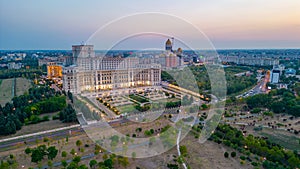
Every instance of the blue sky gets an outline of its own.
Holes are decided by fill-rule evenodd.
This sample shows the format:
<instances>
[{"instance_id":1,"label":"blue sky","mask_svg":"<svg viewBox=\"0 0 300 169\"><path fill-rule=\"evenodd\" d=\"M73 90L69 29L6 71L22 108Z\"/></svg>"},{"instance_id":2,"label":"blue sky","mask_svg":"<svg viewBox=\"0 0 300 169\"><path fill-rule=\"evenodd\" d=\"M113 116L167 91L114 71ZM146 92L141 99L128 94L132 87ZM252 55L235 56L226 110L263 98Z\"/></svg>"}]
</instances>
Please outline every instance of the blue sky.
<instances>
[{"instance_id":1,"label":"blue sky","mask_svg":"<svg viewBox=\"0 0 300 169\"><path fill-rule=\"evenodd\" d=\"M121 17L135 13L144 12L160 12L178 16L186 20L204 32L212 42L216 48L300 48L300 14L299 10L300 4L300 0L242 0L215 0L211 2L206 0L199 0L181 1L177 0L153 1L130 0L126 1L120 1L112 0L108 1L96 0L78 1L80 0L53 0L49 1L23 0L0 0L0 50L11 49L71 49L71 44L77 44L88 39L98 28L115 19ZM193 34L186 33L186 39L193 37ZM111 36L115 33L111 31Z\"/></svg>"}]
</instances>

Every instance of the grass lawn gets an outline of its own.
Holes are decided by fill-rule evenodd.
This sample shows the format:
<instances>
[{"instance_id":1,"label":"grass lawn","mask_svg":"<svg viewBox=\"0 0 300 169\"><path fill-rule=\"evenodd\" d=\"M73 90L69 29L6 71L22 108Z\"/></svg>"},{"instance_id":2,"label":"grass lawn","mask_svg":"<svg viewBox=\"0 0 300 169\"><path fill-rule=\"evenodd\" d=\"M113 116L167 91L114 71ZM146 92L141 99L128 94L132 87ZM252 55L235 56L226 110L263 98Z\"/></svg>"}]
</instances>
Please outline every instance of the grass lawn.
<instances>
[{"instance_id":1,"label":"grass lawn","mask_svg":"<svg viewBox=\"0 0 300 169\"><path fill-rule=\"evenodd\" d=\"M291 150L295 150L300 151L299 141L299 137L287 134L285 134L281 132L267 131L263 131L269 129L265 129L257 134L267 137L270 141L280 145L286 148Z\"/></svg>"},{"instance_id":2,"label":"grass lawn","mask_svg":"<svg viewBox=\"0 0 300 169\"><path fill-rule=\"evenodd\" d=\"M24 92L28 91L28 90L31 86L30 80L23 78L17 78L16 81L17 81L16 86L16 95L19 96L23 94L24 94Z\"/></svg>"},{"instance_id":3,"label":"grass lawn","mask_svg":"<svg viewBox=\"0 0 300 169\"><path fill-rule=\"evenodd\" d=\"M12 93L12 87L14 79L15 78L11 78L9 79L5 79L1 80L0 85L0 104L3 106L13 98ZM24 78L17 78L16 81L16 94L17 96L21 95L25 92L31 87L31 84L29 80Z\"/></svg>"},{"instance_id":4,"label":"grass lawn","mask_svg":"<svg viewBox=\"0 0 300 169\"><path fill-rule=\"evenodd\" d=\"M129 105L118 106L117 109L122 113L129 113L137 110L135 108L134 106L136 105L132 104L127 104Z\"/></svg>"},{"instance_id":5,"label":"grass lawn","mask_svg":"<svg viewBox=\"0 0 300 169\"><path fill-rule=\"evenodd\" d=\"M130 96L129 94L129 98L133 99L134 100L135 100L140 103L144 103L149 101L149 99L143 97L138 95L135 95L131 94Z\"/></svg>"},{"instance_id":6,"label":"grass lawn","mask_svg":"<svg viewBox=\"0 0 300 169\"><path fill-rule=\"evenodd\" d=\"M13 81L14 79L12 78L10 79L3 79L1 84L0 87L0 104L3 106L13 98L12 93L12 87Z\"/></svg>"}]
</instances>

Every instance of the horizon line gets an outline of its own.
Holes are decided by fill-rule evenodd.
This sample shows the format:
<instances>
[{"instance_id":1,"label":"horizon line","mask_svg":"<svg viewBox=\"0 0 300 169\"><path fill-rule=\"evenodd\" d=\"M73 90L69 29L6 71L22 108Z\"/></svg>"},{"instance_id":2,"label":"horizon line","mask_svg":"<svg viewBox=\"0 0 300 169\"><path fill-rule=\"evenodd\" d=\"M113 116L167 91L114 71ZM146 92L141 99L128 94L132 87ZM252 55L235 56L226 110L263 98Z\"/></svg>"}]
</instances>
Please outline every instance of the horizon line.
<instances>
[{"instance_id":1,"label":"horizon line","mask_svg":"<svg viewBox=\"0 0 300 169\"><path fill-rule=\"evenodd\" d=\"M275 48L272 47L268 48L215 48L216 51L217 50L300 50L300 47L296 48ZM0 51L72 51L72 49L0 49ZM101 49L94 49L94 51L166 51L163 49L160 50L156 49L150 50L132 49L115 49L111 50ZM184 51L209 51L214 50L214 49L181 49Z\"/></svg>"}]
</instances>

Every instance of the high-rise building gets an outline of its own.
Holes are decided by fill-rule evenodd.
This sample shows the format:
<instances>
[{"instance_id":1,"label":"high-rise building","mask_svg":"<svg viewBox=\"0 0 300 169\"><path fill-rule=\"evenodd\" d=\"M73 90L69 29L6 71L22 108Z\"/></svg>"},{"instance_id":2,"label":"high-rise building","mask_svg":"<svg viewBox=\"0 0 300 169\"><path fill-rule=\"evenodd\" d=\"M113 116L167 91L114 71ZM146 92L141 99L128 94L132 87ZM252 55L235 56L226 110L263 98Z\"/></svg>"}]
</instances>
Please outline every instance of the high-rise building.
<instances>
[{"instance_id":1,"label":"high-rise building","mask_svg":"<svg viewBox=\"0 0 300 169\"><path fill-rule=\"evenodd\" d=\"M70 65L77 63L77 59L80 58L88 58L95 57L95 53L93 47L93 45L73 45L72 48L72 57Z\"/></svg>"},{"instance_id":2,"label":"high-rise building","mask_svg":"<svg viewBox=\"0 0 300 169\"><path fill-rule=\"evenodd\" d=\"M279 82L280 74L280 70L273 69L271 73L271 80L270 78L271 83L276 84Z\"/></svg>"}]
</instances>

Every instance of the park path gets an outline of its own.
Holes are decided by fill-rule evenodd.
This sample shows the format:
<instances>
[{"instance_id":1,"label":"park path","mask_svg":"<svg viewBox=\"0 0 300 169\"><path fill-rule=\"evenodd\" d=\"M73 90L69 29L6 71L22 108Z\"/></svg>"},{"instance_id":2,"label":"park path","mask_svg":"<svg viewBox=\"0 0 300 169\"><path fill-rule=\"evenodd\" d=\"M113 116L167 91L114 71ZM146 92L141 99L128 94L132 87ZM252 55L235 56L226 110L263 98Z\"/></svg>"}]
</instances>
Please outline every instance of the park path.
<instances>
[{"instance_id":1,"label":"park path","mask_svg":"<svg viewBox=\"0 0 300 169\"><path fill-rule=\"evenodd\" d=\"M12 97L13 99L16 95L16 79L15 77L12 81L12 90L11 88L12 92L10 93L12 93Z\"/></svg>"},{"instance_id":2,"label":"park path","mask_svg":"<svg viewBox=\"0 0 300 169\"><path fill-rule=\"evenodd\" d=\"M180 143L181 129L180 127L177 139L177 145L178 157L182 156L181 155L180 148L180 144L178 143ZM182 163L182 164L185 169L187 169L187 166L183 160Z\"/></svg>"}]
</instances>

